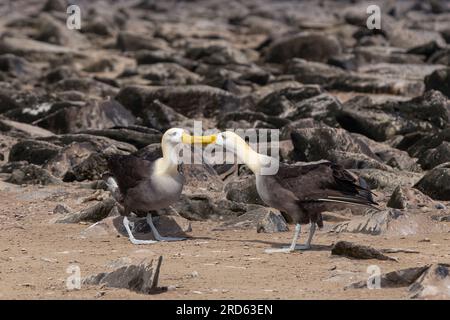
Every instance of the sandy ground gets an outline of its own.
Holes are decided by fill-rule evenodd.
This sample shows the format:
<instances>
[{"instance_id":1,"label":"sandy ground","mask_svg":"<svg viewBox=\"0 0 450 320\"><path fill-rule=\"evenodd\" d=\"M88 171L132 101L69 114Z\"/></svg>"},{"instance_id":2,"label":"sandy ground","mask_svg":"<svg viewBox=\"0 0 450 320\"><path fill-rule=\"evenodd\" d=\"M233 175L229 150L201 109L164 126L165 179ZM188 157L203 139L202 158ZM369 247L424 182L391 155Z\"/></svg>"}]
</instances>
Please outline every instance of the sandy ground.
<instances>
[{"instance_id":1,"label":"sandy ground","mask_svg":"<svg viewBox=\"0 0 450 320\"><path fill-rule=\"evenodd\" d=\"M390 237L349 234L335 234L327 232L331 224L317 233L312 250L290 254L266 254L264 248L288 244L293 233L259 234L255 230L238 231L212 231L218 224L214 222L193 222L190 237L187 241L138 246L131 244L126 238L109 235L87 238L81 236L87 224L55 224L51 222L58 215L51 212L57 203L64 203L77 210L88 205L80 201L94 192L74 184L41 188L37 186L22 187L0 182L0 299L236 299L408 299L407 288L373 290L365 289L344 289L345 285L368 278L366 271L369 265L378 265L383 272L435 262L450 263L450 255L448 248L450 236L448 232L421 234L405 237ZM151 257L163 254L159 286L169 286L177 288L159 294L151 295L137 294L124 289L113 289L94 286L84 286L79 290L66 289L67 268L71 265L79 265L82 276L112 270L111 266L125 257ZM339 240L347 240L371 245L377 248L393 248L416 249L419 253L398 253L390 255L398 257L400 261L356 260L330 255L330 245Z\"/></svg>"}]
</instances>

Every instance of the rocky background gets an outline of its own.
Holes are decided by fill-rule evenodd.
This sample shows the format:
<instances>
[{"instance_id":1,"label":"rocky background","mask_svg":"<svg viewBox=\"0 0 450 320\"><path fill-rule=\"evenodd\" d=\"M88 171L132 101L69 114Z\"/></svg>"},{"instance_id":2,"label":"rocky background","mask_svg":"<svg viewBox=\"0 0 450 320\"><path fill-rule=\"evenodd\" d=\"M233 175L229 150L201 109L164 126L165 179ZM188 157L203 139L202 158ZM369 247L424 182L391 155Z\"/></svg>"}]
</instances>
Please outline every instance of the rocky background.
<instances>
[{"instance_id":1,"label":"rocky background","mask_svg":"<svg viewBox=\"0 0 450 320\"><path fill-rule=\"evenodd\" d=\"M69 1L81 7L81 30L69 30L66 25L68 3L63 0L34 1L21 0L0 2L0 173L5 182L22 186L37 184L44 186L85 187L98 189L95 207L73 213L62 204L55 211L67 214L61 222L98 221L111 214L114 203L102 195L101 175L106 169L105 156L116 153L131 154L153 159L160 154L159 143L163 132L170 127L191 128L192 120L202 120L204 128L272 128L281 130L280 159L289 163L328 160L337 162L366 178L384 211L376 213L338 208L324 217L333 224L333 232L357 232L376 235L392 232L408 234L426 226L439 226L450 220L450 57L450 3L446 1L283 1L267 0L223 1L219 0L161 1ZM264 206L256 193L253 177L245 167L197 165L182 168L189 179L183 197L174 207L185 219L224 221L222 227L250 227L265 232L284 231L288 229L278 212ZM367 6L375 3L382 9L381 31L366 28Z\"/></svg>"}]
</instances>

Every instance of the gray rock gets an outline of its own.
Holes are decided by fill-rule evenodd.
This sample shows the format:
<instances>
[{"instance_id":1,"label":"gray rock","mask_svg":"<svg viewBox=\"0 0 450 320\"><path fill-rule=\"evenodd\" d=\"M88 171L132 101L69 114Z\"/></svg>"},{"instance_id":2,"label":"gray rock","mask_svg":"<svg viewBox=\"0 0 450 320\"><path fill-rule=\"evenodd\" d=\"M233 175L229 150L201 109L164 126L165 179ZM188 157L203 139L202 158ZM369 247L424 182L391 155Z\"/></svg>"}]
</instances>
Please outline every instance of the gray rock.
<instances>
[{"instance_id":1,"label":"gray rock","mask_svg":"<svg viewBox=\"0 0 450 320\"><path fill-rule=\"evenodd\" d=\"M238 108L240 102L238 98L232 94L222 90L203 85L185 85L187 86L161 87L129 86L122 88L116 97L118 101L137 116L145 117L145 111L153 101L158 100L162 103L172 108L177 112L188 117L194 117L198 116L211 117L217 114L219 109L216 106L220 106L220 113L230 112Z\"/></svg>"},{"instance_id":2,"label":"gray rock","mask_svg":"<svg viewBox=\"0 0 450 320\"><path fill-rule=\"evenodd\" d=\"M331 254L334 255L345 256L350 258L361 259L369 259L386 260L390 260L397 261L397 259L388 256L384 254L380 251L372 247L368 246L361 245L346 241L339 241L332 246Z\"/></svg>"},{"instance_id":3,"label":"gray rock","mask_svg":"<svg viewBox=\"0 0 450 320\"><path fill-rule=\"evenodd\" d=\"M417 214L408 214L402 211L394 209L387 209L387 210L367 212L365 215L356 217L349 221L343 222L336 225L332 228L332 232L338 233L343 232L358 233L374 235L388 234L395 235L401 235L416 234L422 232L431 230L436 227L436 224L427 217Z\"/></svg>"},{"instance_id":4,"label":"gray rock","mask_svg":"<svg viewBox=\"0 0 450 320\"><path fill-rule=\"evenodd\" d=\"M160 38L154 38L148 35L133 32L125 31L121 31L117 36L117 40L116 44L117 48L123 51L153 50L160 50L171 51L170 47L164 39Z\"/></svg>"},{"instance_id":5,"label":"gray rock","mask_svg":"<svg viewBox=\"0 0 450 320\"><path fill-rule=\"evenodd\" d=\"M61 149L61 147L48 142L41 141L35 140L23 140L13 145L10 151L9 157L9 161L27 161L34 164L40 165L44 164L53 157L58 154Z\"/></svg>"},{"instance_id":6,"label":"gray rock","mask_svg":"<svg viewBox=\"0 0 450 320\"><path fill-rule=\"evenodd\" d=\"M430 133L443 129L449 124L450 116L447 100L442 94L437 91L428 91L424 95L405 101L390 101L380 104L376 104L366 97L357 97L348 101L344 104L342 109L338 111L337 120L344 129L362 134L378 141L383 141L397 135L420 131Z\"/></svg>"},{"instance_id":7,"label":"gray rock","mask_svg":"<svg viewBox=\"0 0 450 320\"><path fill-rule=\"evenodd\" d=\"M426 264L426 266L408 268L394 271L386 273L381 275L380 282L381 288L393 288L406 287L410 285L416 281L430 266ZM347 286L346 289L353 288L367 288L367 281L360 281Z\"/></svg>"},{"instance_id":8,"label":"gray rock","mask_svg":"<svg viewBox=\"0 0 450 320\"><path fill-rule=\"evenodd\" d=\"M450 98L450 68L446 68L448 69L443 69L434 71L434 72L425 78L425 82L426 90L438 90L448 97Z\"/></svg>"},{"instance_id":9,"label":"gray rock","mask_svg":"<svg viewBox=\"0 0 450 320\"><path fill-rule=\"evenodd\" d=\"M59 218L54 222L59 223L78 223L82 221L95 222L99 221L103 219L108 216L116 204L115 200L112 198L108 198L108 199L74 213L70 213L60 218Z\"/></svg>"},{"instance_id":10,"label":"gray rock","mask_svg":"<svg viewBox=\"0 0 450 320\"><path fill-rule=\"evenodd\" d=\"M378 169L360 169L356 170L351 170L364 179L372 189L381 189L392 190L399 185L402 186L412 186L420 180L423 174L413 172L401 171L398 170L386 171Z\"/></svg>"},{"instance_id":11,"label":"gray rock","mask_svg":"<svg viewBox=\"0 0 450 320\"><path fill-rule=\"evenodd\" d=\"M426 270L410 285L408 289L410 293L410 297L414 299L449 299L450 297L449 287L450 281L449 272L450 274L450 264L445 264L439 263L432 265Z\"/></svg>"},{"instance_id":12,"label":"gray rock","mask_svg":"<svg viewBox=\"0 0 450 320\"><path fill-rule=\"evenodd\" d=\"M61 203L56 205L52 212L54 213L52 214L64 214L69 213L73 210L68 206L65 204Z\"/></svg>"},{"instance_id":13,"label":"gray rock","mask_svg":"<svg viewBox=\"0 0 450 320\"><path fill-rule=\"evenodd\" d=\"M105 129L93 129L81 131L79 133L106 137L117 141L121 141L133 145L137 148L142 148L148 145L155 143L159 143L162 137L162 133L158 130L148 128L139 126L126 126L128 127L114 126L116 127Z\"/></svg>"},{"instance_id":14,"label":"gray rock","mask_svg":"<svg viewBox=\"0 0 450 320\"><path fill-rule=\"evenodd\" d=\"M256 106L256 110L260 111L271 116L278 116L293 121L305 118L312 118L318 121L322 121L330 125L336 125L334 117L336 111L341 108L341 103L337 99L323 91L319 86L312 85L309 85L297 88L286 88L272 92L262 99Z\"/></svg>"},{"instance_id":15,"label":"gray rock","mask_svg":"<svg viewBox=\"0 0 450 320\"><path fill-rule=\"evenodd\" d=\"M418 161L421 165L423 169L431 169L437 166L446 162L450 162L450 142L444 141L439 145L435 148L430 149L423 152Z\"/></svg>"},{"instance_id":16,"label":"gray rock","mask_svg":"<svg viewBox=\"0 0 450 320\"><path fill-rule=\"evenodd\" d=\"M276 62L281 63L291 58L295 57L307 60L326 62L331 57L340 54L342 50L340 43L335 37L321 33L302 32L295 35L290 35L280 39L271 44L267 51L265 59L269 62Z\"/></svg>"},{"instance_id":17,"label":"gray rock","mask_svg":"<svg viewBox=\"0 0 450 320\"><path fill-rule=\"evenodd\" d=\"M154 294L162 291L158 287L159 274L162 261L162 255L157 258L149 261L144 261L136 265L133 264L121 267L111 272L105 273L101 273L84 278L82 283L86 285L103 285L107 287L122 288L146 294Z\"/></svg>"},{"instance_id":18,"label":"gray rock","mask_svg":"<svg viewBox=\"0 0 450 320\"><path fill-rule=\"evenodd\" d=\"M406 209L426 207L432 208L434 204L433 200L416 189L404 186L397 186L388 201L387 206L388 207L399 209Z\"/></svg>"},{"instance_id":19,"label":"gray rock","mask_svg":"<svg viewBox=\"0 0 450 320\"><path fill-rule=\"evenodd\" d=\"M42 128L25 123L23 123L6 119L0 119L0 131L7 133L9 135L29 138L44 137L53 135L53 133L49 131Z\"/></svg>"},{"instance_id":20,"label":"gray rock","mask_svg":"<svg viewBox=\"0 0 450 320\"><path fill-rule=\"evenodd\" d=\"M62 182L55 177L47 170L37 166L33 164L26 164L13 170L10 176L7 180L7 182L23 185L21 184L39 184L43 185L58 184Z\"/></svg>"},{"instance_id":21,"label":"gray rock","mask_svg":"<svg viewBox=\"0 0 450 320\"><path fill-rule=\"evenodd\" d=\"M344 130L332 128L307 128L292 131L291 136L294 149L294 157L299 161L317 161L324 159L332 161L340 164L347 168L373 168L385 170L391 169L382 163L380 159L375 155L365 143L356 137L353 137Z\"/></svg>"},{"instance_id":22,"label":"gray rock","mask_svg":"<svg viewBox=\"0 0 450 320\"><path fill-rule=\"evenodd\" d=\"M414 187L421 191L425 194L436 200L450 200L450 163L445 163L436 167L425 174L420 181L417 182Z\"/></svg>"},{"instance_id":23,"label":"gray rock","mask_svg":"<svg viewBox=\"0 0 450 320\"><path fill-rule=\"evenodd\" d=\"M374 93L382 93L413 96L424 91L423 79L408 79L401 75L394 77L387 77L381 74L373 74L347 71L324 63L307 61L302 59L294 58L286 64L285 69L287 73L295 75L296 80L305 84L318 84L329 90L352 91Z\"/></svg>"},{"instance_id":24,"label":"gray rock","mask_svg":"<svg viewBox=\"0 0 450 320\"><path fill-rule=\"evenodd\" d=\"M255 230L259 233L267 233L284 232L289 230L286 221L278 210L275 209L257 205L250 205L247 212L236 217L231 217L214 230Z\"/></svg>"},{"instance_id":25,"label":"gray rock","mask_svg":"<svg viewBox=\"0 0 450 320\"><path fill-rule=\"evenodd\" d=\"M250 63L245 54L238 49L234 48L230 45L226 44L213 44L207 43L205 44L196 45L189 47L186 51L186 57L190 59L198 61L203 63L215 65L244 64Z\"/></svg>"},{"instance_id":26,"label":"gray rock","mask_svg":"<svg viewBox=\"0 0 450 320\"><path fill-rule=\"evenodd\" d=\"M201 78L198 74L194 73L175 63L156 63L149 65L142 65L138 66L137 71L143 78L150 81L152 85L175 85L196 84L200 82Z\"/></svg>"},{"instance_id":27,"label":"gray rock","mask_svg":"<svg viewBox=\"0 0 450 320\"><path fill-rule=\"evenodd\" d=\"M231 181L226 185L224 190L226 193L226 198L231 201L250 204L255 204L264 205L264 203L261 199L256 189L255 176L251 175L252 176L246 176Z\"/></svg>"}]
</instances>

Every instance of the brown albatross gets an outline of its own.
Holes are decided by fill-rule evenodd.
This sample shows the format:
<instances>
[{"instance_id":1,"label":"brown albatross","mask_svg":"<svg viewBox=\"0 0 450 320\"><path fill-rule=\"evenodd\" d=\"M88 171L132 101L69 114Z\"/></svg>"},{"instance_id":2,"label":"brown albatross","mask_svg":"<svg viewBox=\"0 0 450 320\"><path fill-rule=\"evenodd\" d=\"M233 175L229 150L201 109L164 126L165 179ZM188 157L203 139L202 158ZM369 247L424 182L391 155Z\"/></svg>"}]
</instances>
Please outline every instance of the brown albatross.
<instances>
[{"instance_id":1,"label":"brown albatross","mask_svg":"<svg viewBox=\"0 0 450 320\"><path fill-rule=\"evenodd\" d=\"M321 213L326 210L329 203L339 203L355 205L361 205L376 208L377 203L372 199L372 194L365 181L346 170L341 166L328 161L317 162L304 165L290 165L278 163L278 171L274 174L265 174L263 169L271 166L277 159L257 153L238 135L229 131L225 131L216 136L216 144L224 146L228 150L234 152L239 160L245 164L255 174L257 191L262 200L268 205L279 210L288 222L297 224L291 246L279 249L267 249L266 252L291 252L297 249L309 249L317 225L320 229L323 225ZM301 225L310 223L310 233L305 245L296 245L301 229Z\"/></svg>"},{"instance_id":2,"label":"brown albatross","mask_svg":"<svg viewBox=\"0 0 450 320\"><path fill-rule=\"evenodd\" d=\"M162 237L157 230L152 221L152 215L150 211L166 208L179 199L184 185L184 177L178 170L179 161L177 145L181 143L196 144L206 144L214 142L215 136L189 136L183 129L173 128L166 131L162 138L161 145L163 156L155 161L151 161L131 155L111 155L107 160L109 173L105 174L104 178L112 195L123 208L121 213L124 217L123 222L130 240L134 244L149 244L161 241L172 241L183 240L183 238ZM135 239L130 229L131 224L128 218L132 212L140 217L143 211L156 241Z\"/></svg>"}]
</instances>

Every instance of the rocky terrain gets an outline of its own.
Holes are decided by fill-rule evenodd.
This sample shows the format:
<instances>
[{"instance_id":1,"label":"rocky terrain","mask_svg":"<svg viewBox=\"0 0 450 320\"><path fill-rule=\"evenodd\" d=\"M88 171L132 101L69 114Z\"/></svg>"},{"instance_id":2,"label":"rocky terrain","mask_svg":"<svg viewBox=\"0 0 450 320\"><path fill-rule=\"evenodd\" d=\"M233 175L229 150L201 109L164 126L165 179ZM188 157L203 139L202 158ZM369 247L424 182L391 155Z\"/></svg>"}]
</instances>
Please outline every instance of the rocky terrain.
<instances>
[{"instance_id":1,"label":"rocky terrain","mask_svg":"<svg viewBox=\"0 0 450 320\"><path fill-rule=\"evenodd\" d=\"M346 298L355 299L449 299L450 183L450 2L442 0L366 1L185 0L69 1L81 8L81 30L70 30L66 25L68 4L65 0L1 1L0 7L0 299L134 298L139 299L273 299ZM159 157L162 132L172 127L192 128L193 120L201 120L204 129L280 129L280 160L289 163L332 160L363 177L373 190L382 211L337 207L324 214L325 226L315 237L312 250L287 254L265 254L264 249L289 243L292 233L277 209L265 207L256 192L254 178L244 165L182 165L187 181L181 200L154 222L163 233L187 235L188 241L141 246L132 245L124 235L117 207L101 179L108 154L133 154L150 159ZM368 4L375 3L382 9L381 30L369 30L366 26ZM380 289L370 291L366 282L374 265L381 275ZM75 266L84 280L78 289L66 285ZM136 221L135 230L142 239L152 237L144 221ZM142 277L140 286L119 279Z\"/></svg>"}]
</instances>

